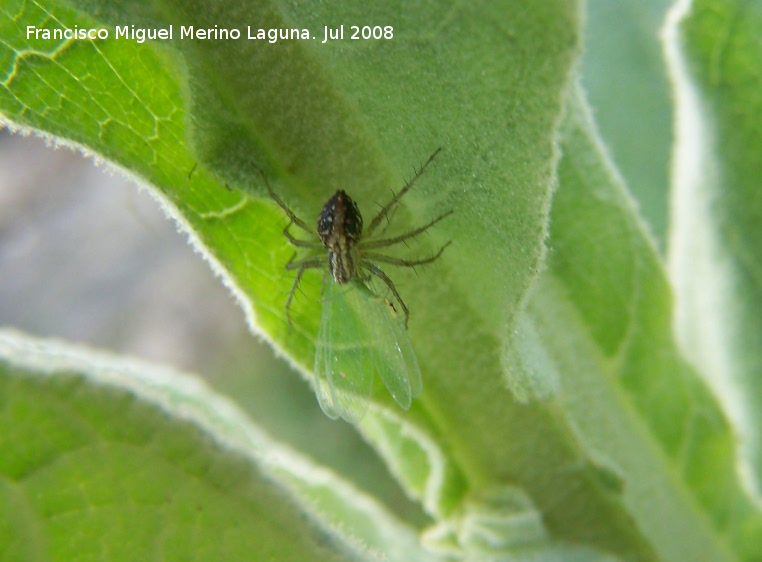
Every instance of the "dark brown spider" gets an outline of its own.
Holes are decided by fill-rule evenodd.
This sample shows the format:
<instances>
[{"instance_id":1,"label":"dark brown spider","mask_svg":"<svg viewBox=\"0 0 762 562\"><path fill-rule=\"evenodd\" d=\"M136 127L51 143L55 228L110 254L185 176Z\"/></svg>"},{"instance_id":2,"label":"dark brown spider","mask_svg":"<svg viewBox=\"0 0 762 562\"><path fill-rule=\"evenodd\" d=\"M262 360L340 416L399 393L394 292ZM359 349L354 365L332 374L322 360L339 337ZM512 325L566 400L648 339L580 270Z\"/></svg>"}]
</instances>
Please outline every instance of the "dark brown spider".
<instances>
[{"instance_id":1,"label":"dark brown spider","mask_svg":"<svg viewBox=\"0 0 762 562\"><path fill-rule=\"evenodd\" d=\"M397 236L386 238L373 238L373 234L385 218L389 217L401 199L442 149L438 148L405 185L379 212L364 232L362 216L358 206L345 191L339 190L326 202L318 218L317 227L318 240L303 240L295 238L289 229L293 224L311 234L316 233L302 220L274 193L263 170L258 168L271 198L284 210L291 222L284 229L283 233L294 247L314 250L327 249L327 255L314 255L297 261L291 260L285 269L298 271L286 303L286 315L290 324L290 306L303 274L308 269L328 268L336 284L345 284L356 278L364 280L374 276L382 280L392 293L404 312L406 328L409 317L409 310L399 294L393 282L375 262L404 267L411 267L431 263L439 257L450 242L443 245L436 254L423 259L411 260L397 258L378 253L373 250L398 244L419 235L450 214L452 210L446 212L422 226Z\"/></svg>"}]
</instances>

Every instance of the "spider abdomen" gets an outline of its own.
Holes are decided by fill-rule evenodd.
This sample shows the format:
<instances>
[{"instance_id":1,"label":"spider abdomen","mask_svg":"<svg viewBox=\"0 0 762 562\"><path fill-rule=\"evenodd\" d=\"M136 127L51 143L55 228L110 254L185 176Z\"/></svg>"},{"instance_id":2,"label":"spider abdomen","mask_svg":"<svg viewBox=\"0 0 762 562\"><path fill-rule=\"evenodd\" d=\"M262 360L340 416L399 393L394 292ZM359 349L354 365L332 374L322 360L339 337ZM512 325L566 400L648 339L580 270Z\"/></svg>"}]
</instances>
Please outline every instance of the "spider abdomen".
<instances>
[{"instance_id":1,"label":"spider abdomen","mask_svg":"<svg viewBox=\"0 0 762 562\"><path fill-rule=\"evenodd\" d=\"M329 253L328 257L329 269L335 281L339 284L347 283L356 275L360 260L356 247L362 236L363 222L360 211L356 203L342 190L338 190L328 201L324 206L318 219L318 234L323 245Z\"/></svg>"}]
</instances>

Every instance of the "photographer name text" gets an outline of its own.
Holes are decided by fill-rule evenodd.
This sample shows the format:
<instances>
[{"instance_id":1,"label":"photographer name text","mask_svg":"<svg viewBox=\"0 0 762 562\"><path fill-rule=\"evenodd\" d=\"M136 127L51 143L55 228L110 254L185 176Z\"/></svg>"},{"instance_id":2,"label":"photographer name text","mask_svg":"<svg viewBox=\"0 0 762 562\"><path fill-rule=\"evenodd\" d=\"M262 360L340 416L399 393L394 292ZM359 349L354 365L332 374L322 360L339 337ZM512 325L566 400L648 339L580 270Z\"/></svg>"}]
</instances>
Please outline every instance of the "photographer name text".
<instances>
[{"instance_id":1,"label":"photographer name text","mask_svg":"<svg viewBox=\"0 0 762 562\"><path fill-rule=\"evenodd\" d=\"M212 28L199 28L195 26L170 26L162 28L140 28L133 25L126 26L114 26L113 33L106 27L92 28L40 28L29 25L26 30L26 39L59 40L106 40L110 38L133 41L143 43L148 40L214 40L221 41L242 39L264 41L271 43L288 40L318 40L322 43L339 40L394 39L394 26L342 25L335 27L324 26L321 36L314 36L308 28L258 28L254 26L246 26L244 34L239 28L221 28L216 25Z\"/></svg>"}]
</instances>

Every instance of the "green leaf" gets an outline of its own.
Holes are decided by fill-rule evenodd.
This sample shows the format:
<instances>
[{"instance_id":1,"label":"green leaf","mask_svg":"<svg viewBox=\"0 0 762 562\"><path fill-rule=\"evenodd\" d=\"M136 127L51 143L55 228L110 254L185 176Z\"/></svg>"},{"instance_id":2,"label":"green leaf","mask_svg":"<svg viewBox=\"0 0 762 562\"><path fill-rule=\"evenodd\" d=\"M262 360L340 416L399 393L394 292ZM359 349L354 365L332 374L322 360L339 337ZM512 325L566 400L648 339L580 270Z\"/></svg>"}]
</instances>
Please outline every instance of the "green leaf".
<instances>
[{"instance_id":1,"label":"green leaf","mask_svg":"<svg viewBox=\"0 0 762 562\"><path fill-rule=\"evenodd\" d=\"M108 158L154 188L157 195L239 297L253 327L286 348L297 364L312 365L319 313L318 276L305 279L292 330L285 323L283 306L293 277L283 269L291 252L280 232L286 221L278 208L248 192L262 193L261 180L251 165L264 166L276 189L289 203L314 215L332 189L348 187L366 210L403 182L408 169L441 144L446 150L407 199L406 208L395 217L403 225L457 206L458 211L434 236L456 240L446 260L429 269L423 282L403 272L395 280L411 306L411 334L426 379L424 397L412 406L420 431L435 440L453 430L453 442L465 445L447 452L445 478L427 482L430 497L440 498L434 509L453 510L463 492L463 469L476 486L496 478L515 451L501 451L499 457L474 463L476 449L493 450L491 438L505 442L509 432L484 438L482 404L487 397L492 411L511 403L494 350L541 261L555 157L553 141L567 77L576 49L576 7L562 1L527 9L453 6L459 13L387 4L383 16L397 31L396 40L358 48L356 43L336 44L318 52L316 46L294 42L272 45L254 41L179 41L160 49L123 40L87 42L26 40L27 25L43 27L153 24L233 26L249 20L267 28L291 23L318 31L327 22L356 21L357 12L322 13L294 5L286 16L268 5L218 4L214 14L192 3L126 9L118 3L89 4L99 20L54 3L29 5L13 1L3 7L3 114L15 126L46 131ZM462 390L474 386L474 368L484 361L485 386L471 396ZM475 288L472 273L487 265L490 271ZM227 190L212 176L212 170L241 190ZM471 420L458 430L450 410ZM192 141L185 123L194 124Z\"/></svg>"},{"instance_id":2,"label":"green leaf","mask_svg":"<svg viewBox=\"0 0 762 562\"><path fill-rule=\"evenodd\" d=\"M533 382L534 373L522 374L521 388L554 387L552 399L578 441L582 456L578 462L628 512L661 559L732 560L734 552L740 559L753 560L761 556L762 522L758 508L741 485L735 468L735 437L715 400L680 354L672 338L669 314L670 293L659 259L632 210L633 205L606 159L579 96L571 105L563 130L564 157L559 167L560 183L552 211L549 268L530 297L523 324L532 328L533 336L518 339L520 356L545 354L543 362L561 383ZM520 352L531 344L530 352Z\"/></svg>"},{"instance_id":3,"label":"green leaf","mask_svg":"<svg viewBox=\"0 0 762 562\"><path fill-rule=\"evenodd\" d=\"M175 560L249 560L253 558L329 560L375 559L379 553L398 559L424 560L428 555L418 550L416 536L366 496L332 474L268 438L226 399L215 395L198 380L168 370L49 341L36 340L4 330L0 334L0 487L2 560Z\"/></svg>"},{"instance_id":4,"label":"green leaf","mask_svg":"<svg viewBox=\"0 0 762 562\"><path fill-rule=\"evenodd\" d=\"M297 294L290 328L283 309L294 279L284 268L293 252L281 231L289 220L267 196L256 167L261 167L275 190L309 225L335 189L348 189L370 221L374 207L403 185L415 165L441 145L444 150L411 190L389 230L403 232L452 208L453 214L397 256L425 256L452 239L442 259L414 275L407 270L389 271L411 311L409 335L421 368L424 393L405 414L379 386L358 429L386 460L392 473L434 521L424 535L427 546L447 556L465 559L548 559L727 560L760 558L762 518L735 476L733 435L721 411L672 340L670 292L658 257L604 150L575 85L580 23L579 5L571 1L431 5L387 2L375 7L320 3L213 3L160 0L149 5L93 1L70 4L9 2L0 13L1 112L11 127L46 132L110 160L149 186L239 299L253 329L264 334L306 372L313 364L320 314L321 272L308 271ZM26 26L174 26L174 41L141 44L128 40L50 42L25 38ZM323 29L365 23L392 25L393 39L320 43ZM247 27L303 29L315 39L264 41L245 38ZM181 26L243 30L242 39L198 40L180 37ZM329 513L349 511L352 497L339 499ZM311 490L294 484L299 498L310 499ZM339 527L352 517L332 520Z\"/></svg>"},{"instance_id":5,"label":"green leaf","mask_svg":"<svg viewBox=\"0 0 762 562\"><path fill-rule=\"evenodd\" d=\"M670 268L678 296L676 318L678 335L688 357L694 362L719 395L735 425L742 443L742 469L757 498L762 492L762 311L762 199L760 192L762 136L762 48L759 38L762 10L757 2L697 1L691 5L683 4L674 12L667 46L676 98L681 105L677 117L673 202L673 230L670 247Z\"/></svg>"}]
</instances>

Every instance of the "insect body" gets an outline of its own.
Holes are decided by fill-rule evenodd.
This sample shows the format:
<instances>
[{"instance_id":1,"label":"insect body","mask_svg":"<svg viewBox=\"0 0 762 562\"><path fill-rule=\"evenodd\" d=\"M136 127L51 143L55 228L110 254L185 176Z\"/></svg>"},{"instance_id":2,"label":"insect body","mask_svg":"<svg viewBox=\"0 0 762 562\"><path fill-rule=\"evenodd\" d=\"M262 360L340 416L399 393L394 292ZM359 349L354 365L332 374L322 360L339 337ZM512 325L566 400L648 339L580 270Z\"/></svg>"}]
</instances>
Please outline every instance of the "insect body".
<instances>
[{"instance_id":1,"label":"insect body","mask_svg":"<svg viewBox=\"0 0 762 562\"><path fill-rule=\"evenodd\" d=\"M290 307L303 273L309 269L327 269L331 277L324 282L323 309L316 347L315 371L317 378L315 387L321 407L329 417L356 421L363 415L371 392L374 374L378 374L397 403L405 409L409 408L412 398L421 392L421 380L417 361L405 329L409 318L409 310L392 281L380 267L379 263L408 267L431 263L440 256L449 242L432 255L421 259L401 259L375 251L405 242L424 232L452 212L447 212L419 227L399 235L385 238L374 234L384 219L389 219L402 197L414 184L441 149L437 149L406 184L378 213L365 230L359 207L344 190L338 190L325 204L318 218L317 229L318 240L305 240L294 237L290 230L292 224L313 235L315 231L296 215L273 191L264 173L260 170L269 194L288 216L291 222L284 230L284 234L293 246L313 251L308 257L289 262L285 268L296 271L296 277L286 302L286 313L290 323ZM373 279L380 280L388 289L404 313L404 320L398 316L394 303L378 295L372 288Z\"/></svg>"},{"instance_id":2,"label":"insect body","mask_svg":"<svg viewBox=\"0 0 762 562\"><path fill-rule=\"evenodd\" d=\"M344 286L328 281L325 286L320 327L316 344L315 367L315 389L321 409L331 418L341 417L351 422L357 421L365 412L376 375L380 378L397 404L407 411L413 398L422 392L421 376L416 357L403 324L389 307L389 302L373 293L361 282L353 281Z\"/></svg>"}]
</instances>

